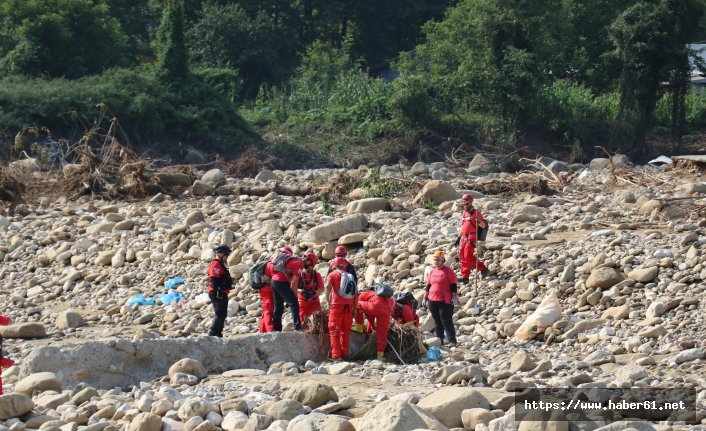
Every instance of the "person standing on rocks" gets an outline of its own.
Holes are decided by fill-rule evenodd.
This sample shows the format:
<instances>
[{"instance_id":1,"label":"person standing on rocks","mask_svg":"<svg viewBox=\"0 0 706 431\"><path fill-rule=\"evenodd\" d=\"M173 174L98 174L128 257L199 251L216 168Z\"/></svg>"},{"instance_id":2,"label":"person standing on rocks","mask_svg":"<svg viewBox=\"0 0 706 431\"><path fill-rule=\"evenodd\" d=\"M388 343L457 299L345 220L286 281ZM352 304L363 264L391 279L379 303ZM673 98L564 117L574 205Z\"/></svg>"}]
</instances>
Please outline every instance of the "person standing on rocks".
<instances>
[{"instance_id":1,"label":"person standing on rocks","mask_svg":"<svg viewBox=\"0 0 706 431\"><path fill-rule=\"evenodd\" d=\"M479 271L483 277L487 276L488 270L485 264L476 255L477 232L479 228L486 228L486 222L480 211L473 207L473 196L469 193L462 195L461 202L463 206L462 221L460 233L453 245L460 246L458 253L460 264L461 277L459 282L468 282L470 277L470 273L473 268Z\"/></svg>"},{"instance_id":2,"label":"person standing on rocks","mask_svg":"<svg viewBox=\"0 0 706 431\"><path fill-rule=\"evenodd\" d=\"M325 288L325 303L329 311L329 316L328 327L330 335L331 350L331 359L336 361L349 356L350 340L350 333L352 326L353 317L356 311L358 296L356 293L351 297L342 291L342 281L347 273L346 269L347 261L342 257L338 257L333 260L334 269L327 277Z\"/></svg>"},{"instance_id":3,"label":"person standing on rocks","mask_svg":"<svg viewBox=\"0 0 706 431\"><path fill-rule=\"evenodd\" d=\"M295 330L302 331L299 312L299 305L296 294L299 288L300 278L300 274L303 269L303 264L301 259L295 256L291 248L287 246L270 259L273 271L271 278L271 285L273 289L274 299L274 313L273 317L274 325L274 331L282 332L282 318L284 311L284 305L285 301L289 305Z\"/></svg>"},{"instance_id":4,"label":"person standing on rocks","mask_svg":"<svg viewBox=\"0 0 706 431\"><path fill-rule=\"evenodd\" d=\"M259 332L261 333L274 332L274 298L273 289L271 285L271 278L274 272L271 261L268 261L265 265L263 273L268 281L265 285L258 290L262 305L262 313L259 326Z\"/></svg>"},{"instance_id":5,"label":"person standing on rocks","mask_svg":"<svg viewBox=\"0 0 706 431\"><path fill-rule=\"evenodd\" d=\"M324 283L321 275L314 268L318 261L317 255L310 252L305 254L303 260L304 268L301 273L299 290L297 295L299 304L300 321L304 323L309 316L316 312L321 310L319 295L324 290Z\"/></svg>"},{"instance_id":6,"label":"person standing on rocks","mask_svg":"<svg viewBox=\"0 0 706 431\"><path fill-rule=\"evenodd\" d=\"M347 249L343 246L337 246L334 252L334 260L331 262L327 276L331 274L335 269L334 264L335 259L339 257L343 258L346 263L344 270L345 271L351 274L356 282L357 284L358 280L356 271L354 267L350 261L346 259L347 253Z\"/></svg>"},{"instance_id":7,"label":"person standing on rocks","mask_svg":"<svg viewBox=\"0 0 706 431\"><path fill-rule=\"evenodd\" d=\"M208 268L209 285L208 294L214 309L215 315L208 335L213 336L222 337L226 318L227 317L228 295L233 285L233 281L227 266L227 258L231 253L231 249L227 245L221 244L214 249L215 257Z\"/></svg>"},{"instance_id":8,"label":"person standing on rocks","mask_svg":"<svg viewBox=\"0 0 706 431\"><path fill-rule=\"evenodd\" d=\"M435 331L438 338L443 342L445 332L448 338L448 342L450 346L455 346L457 342L455 330L452 318L453 314L454 304L459 304L459 300L457 292L457 279L454 271L445 265L445 255L443 251L436 251L434 254L434 260L435 268L430 272L427 280L426 291L424 300L430 311L435 324Z\"/></svg>"},{"instance_id":9,"label":"person standing on rocks","mask_svg":"<svg viewBox=\"0 0 706 431\"><path fill-rule=\"evenodd\" d=\"M384 360L384 353L387 346L387 336L390 324L390 320L394 305L394 301L392 298L393 290L389 285L383 284L375 284L371 290L364 292L359 296L355 318L355 331L361 333L364 331L363 324L364 316L368 321L367 333L369 333L376 329L376 340L377 360Z\"/></svg>"}]
</instances>

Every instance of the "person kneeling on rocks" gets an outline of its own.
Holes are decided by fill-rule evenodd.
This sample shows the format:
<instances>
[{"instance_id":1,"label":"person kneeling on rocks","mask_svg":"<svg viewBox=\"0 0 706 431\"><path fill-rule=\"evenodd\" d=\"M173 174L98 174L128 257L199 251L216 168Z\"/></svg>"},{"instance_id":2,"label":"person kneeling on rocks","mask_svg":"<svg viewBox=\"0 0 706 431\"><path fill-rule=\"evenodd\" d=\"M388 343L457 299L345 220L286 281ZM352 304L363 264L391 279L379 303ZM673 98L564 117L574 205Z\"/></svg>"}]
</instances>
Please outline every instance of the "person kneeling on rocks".
<instances>
[{"instance_id":1,"label":"person kneeling on rocks","mask_svg":"<svg viewBox=\"0 0 706 431\"><path fill-rule=\"evenodd\" d=\"M331 359L336 361L349 355L350 341L350 334L353 317L356 311L358 297L356 284L351 275L345 271L346 261L343 257L337 257L334 261L334 270L328 275L325 286L325 303L329 310L329 316L328 327L330 335L331 351Z\"/></svg>"},{"instance_id":2,"label":"person kneeling on rocks","mask_svg":"<svg viewBox=\"0 0 706 431\"><path fill-rule=\"evenodd\" d=\"M384 359L384 354L387 344L387 335L389 330L391 314L393 310L394 302L392 298L393 292L392 288L388 285L384 284L375 284L371 290L363 293L359 296L357 311L355 315L356 324L354 331L362 333L364 331L363 324L363 315L368 321L367 332L372 332L373 328L376 330L376 341L377 359L381 360Z\"/></svg>"},{"instance_id":3,"label":"person kneeling on rocks","mask_svg":"<svg viewBox=\"0 0 706 431\"><path fill-rule=\"evenodd\" d=\"M403 293L398 293L393 296L395 302L393 308L392 319L401 325L420 327L419 316L415 313L418 305L417 300L416 300L411 292L405 292Z\"/></svg>"},{"instance_id":4,"label":"person kneeling on rocks","mask_svg":"<svg viewBox=\"0 0 706 431\"><path fill-rule=\"evenodd\" d=\"M452 318L453 314L454 304L460 303L457 292L457 279L454 271L445 265L445 255L443 251L436 251L434 254L434 260L435 268L430 272L427 280L426 291L424 301L430 311L435 324L435 331L438 338L443 341L445 332L448 337L449 345L456 346L456 334Z\"/></svg>"},{"instance_id":5,"label":"person kneeling on rocks","mask_svg":"<svg viewBox=\"0 0 706 431\"><path fill-rule=\"evenodd\" d=\"M231 253L231 249L226 245L221 244L214 249L215 257L208 268L209 285L208 292L215 314L208 336L222 337L226 318L227 318L228 296L233 285L233 281L227 266L227 258Z\"/></svg>"},{"instance_id":6,"label":"person kneeling on rocks","mask_svg":"<svg viewBox=\"0 0 706 431\"><path fill-rule=\"evenodd\" d=\"M304 324L307 318L314 313L321 310L319 295L324 290L324 283L321 275L314 268L318 261L317 255L310 252L305 254L303 260L304 268L301 272L298 295L300 321Z\"/></svg>"}]
</instances>

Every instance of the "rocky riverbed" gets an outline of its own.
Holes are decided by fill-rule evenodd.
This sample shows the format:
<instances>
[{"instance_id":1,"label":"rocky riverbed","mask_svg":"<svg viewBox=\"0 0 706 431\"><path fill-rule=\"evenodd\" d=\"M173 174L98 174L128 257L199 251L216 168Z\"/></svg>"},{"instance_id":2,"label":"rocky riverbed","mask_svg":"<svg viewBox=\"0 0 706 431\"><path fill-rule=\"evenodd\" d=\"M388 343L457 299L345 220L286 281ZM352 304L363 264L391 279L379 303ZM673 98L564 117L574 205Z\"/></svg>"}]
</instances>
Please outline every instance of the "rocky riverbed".
<instances>
[{"instance_id":1,"label":"rocky riverbed","mask_svg":"<svg viewBox=\"0 0 706 431\"><path fill-rule=\"evenodd\" d=\"M261 172L257 179L231 179L218 170L205 172L184 196L159 195L139 202L37 198L35 203L20 206L15 216L0 217L1 309L16 323L1 328L6 352L18 365L2 371L5 395L0 398L0 430L90 430L200 431L249 429L290 430L470 429L483 430L693 429L706 428L703 407L706 396L706 335L704 295L706 284L706 185L699 169L633 166L623 156L596 160L585 166L540 159L520 174L495 173L480 159L465 168L449 168L442 164L381 167L379 179L397 179L421 189L418 194L365 199L371 187L352 190L340 205L305 197L269 194L262 197L234 194L245 185L255 187L271 181L291 186L330 182L343 176L370 176L370 169ZM231 293L225 337L234 339L258 332L259 298L245 280L248 268L286 243L299 252L312 249L324 262L332 257L335 246L344 244L366 287L379 280L419 295L432 252L441 249L451 256L461 214L456 199L464 192L473 193L492 230L480 251L492 274L460 286L460 301L455 314L459 345L443 349L441 361L404 365L376 361L330 364L318 357L296 362L278 361L253 369L238 369L209 374L210 362L191 358L163 371L163 377L115 388L70 383L59 371L36 373L26 365L40 347L52 346L66 348L89 341L141 343L171 338L204 339L213 313L204 298L205 274L215 243L225 243L235 249L228 262L237 286ZM618 422L608 426L600 421L567 423L561 415L542 421L513 422L514 400L539 400L536 388L593 388L687 388L696 393L701 406L687 421ZM557 296L563 313L542 335L526 342L512 335L552 290ZM187 301L167 306L126 306L128 299L140 293L150 298L165 292L165 280L178 275L186 281L176 289ZM427 345L439 346L427 309L418 309ZM528 185L543 179L555 193L534 194ZM492 195L488 183L501 191ZM458 268L453 256L448 265Z\"/></svg>"}]
</instances>

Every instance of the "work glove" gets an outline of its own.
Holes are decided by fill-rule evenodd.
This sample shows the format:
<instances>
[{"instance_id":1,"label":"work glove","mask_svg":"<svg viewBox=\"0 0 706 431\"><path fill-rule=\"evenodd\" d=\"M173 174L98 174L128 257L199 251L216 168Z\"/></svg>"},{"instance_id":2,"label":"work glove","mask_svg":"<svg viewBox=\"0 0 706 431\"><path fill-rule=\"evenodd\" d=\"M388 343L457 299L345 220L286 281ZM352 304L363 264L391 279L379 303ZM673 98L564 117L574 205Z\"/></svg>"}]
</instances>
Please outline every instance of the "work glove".
<instances>
[{"instance_id":1,"label":"work glove","mask_svg":"<svg viewBox=\"0 0 706 431\"><path fill-rule=\"evenodd\" d=\"M422 301L422 305L423 307L428 308L429 304L428 298L425 297Z\"/></svg>"},{"instance_id":2,"label":"work glove","mask_svg":"<svg viewBox=\"0 0 706 431\"><path fill-rule=\"evenodd\" d=\"M459 246L461 238L462 237L458 236L455 241L453 245L455 246Z\"/></svg>"},{"instance_id":3,"label":"work glove","mask_svg":"<svg viewBox=\"0 0 706 431\"><path fill-rule=\"evenodd\" d=\"M456 304L456 305L460 304L460 300L459 299L458 294L453 294L452 297L452 304Z\"/></svg>"}]
</instances>

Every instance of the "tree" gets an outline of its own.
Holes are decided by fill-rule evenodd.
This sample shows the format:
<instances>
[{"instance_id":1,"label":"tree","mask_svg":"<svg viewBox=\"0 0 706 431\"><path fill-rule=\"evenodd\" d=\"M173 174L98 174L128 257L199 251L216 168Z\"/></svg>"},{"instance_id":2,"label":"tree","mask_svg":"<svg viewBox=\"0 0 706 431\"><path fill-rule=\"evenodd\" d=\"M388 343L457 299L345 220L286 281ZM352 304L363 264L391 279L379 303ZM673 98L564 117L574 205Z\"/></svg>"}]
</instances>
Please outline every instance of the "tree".
<instances>
[{"instance_id":1,"label":"tree","mask_svg":"<svg viewBox=\"0 0 706 431\"><path fill-rule=\"evenodd\" d=\"M263 11L256 11L254 16L249 13L239 4L230 4L222 6L214 4L206 4L201 15L188 32L188 45L193 64L203 67L233 68L238 70L244 81L244 92L246 96L254 96L263 83L271 84L283 82L292 73L297 61L297 40L288 34L286 23Z\"/></svg>"},{"instance_id":2,"label":"tree","mask_svg":"<svg viewBox=\"0 0 706 431\"><path fill-rule=\"evenodd\" d=\"M182 0L170 0L163 12L161 23L157 31L157 70L158 76L166 82L179 83L184 81L189 76L188 60L184 32L184 21L183 4Z\"/></svg>"},{"instance_id":3,"label":"tree","mask_svg":"<svg viewBox=\"0 0 706 431\"><path fill-rule=\"evenodd\" d=\"M120 22L109 15L109 7L105 0L0 0L0 73L73 78L100 73L109 68L129 64L128 38L121 29Z\"/></svg>"}]
</instances>

